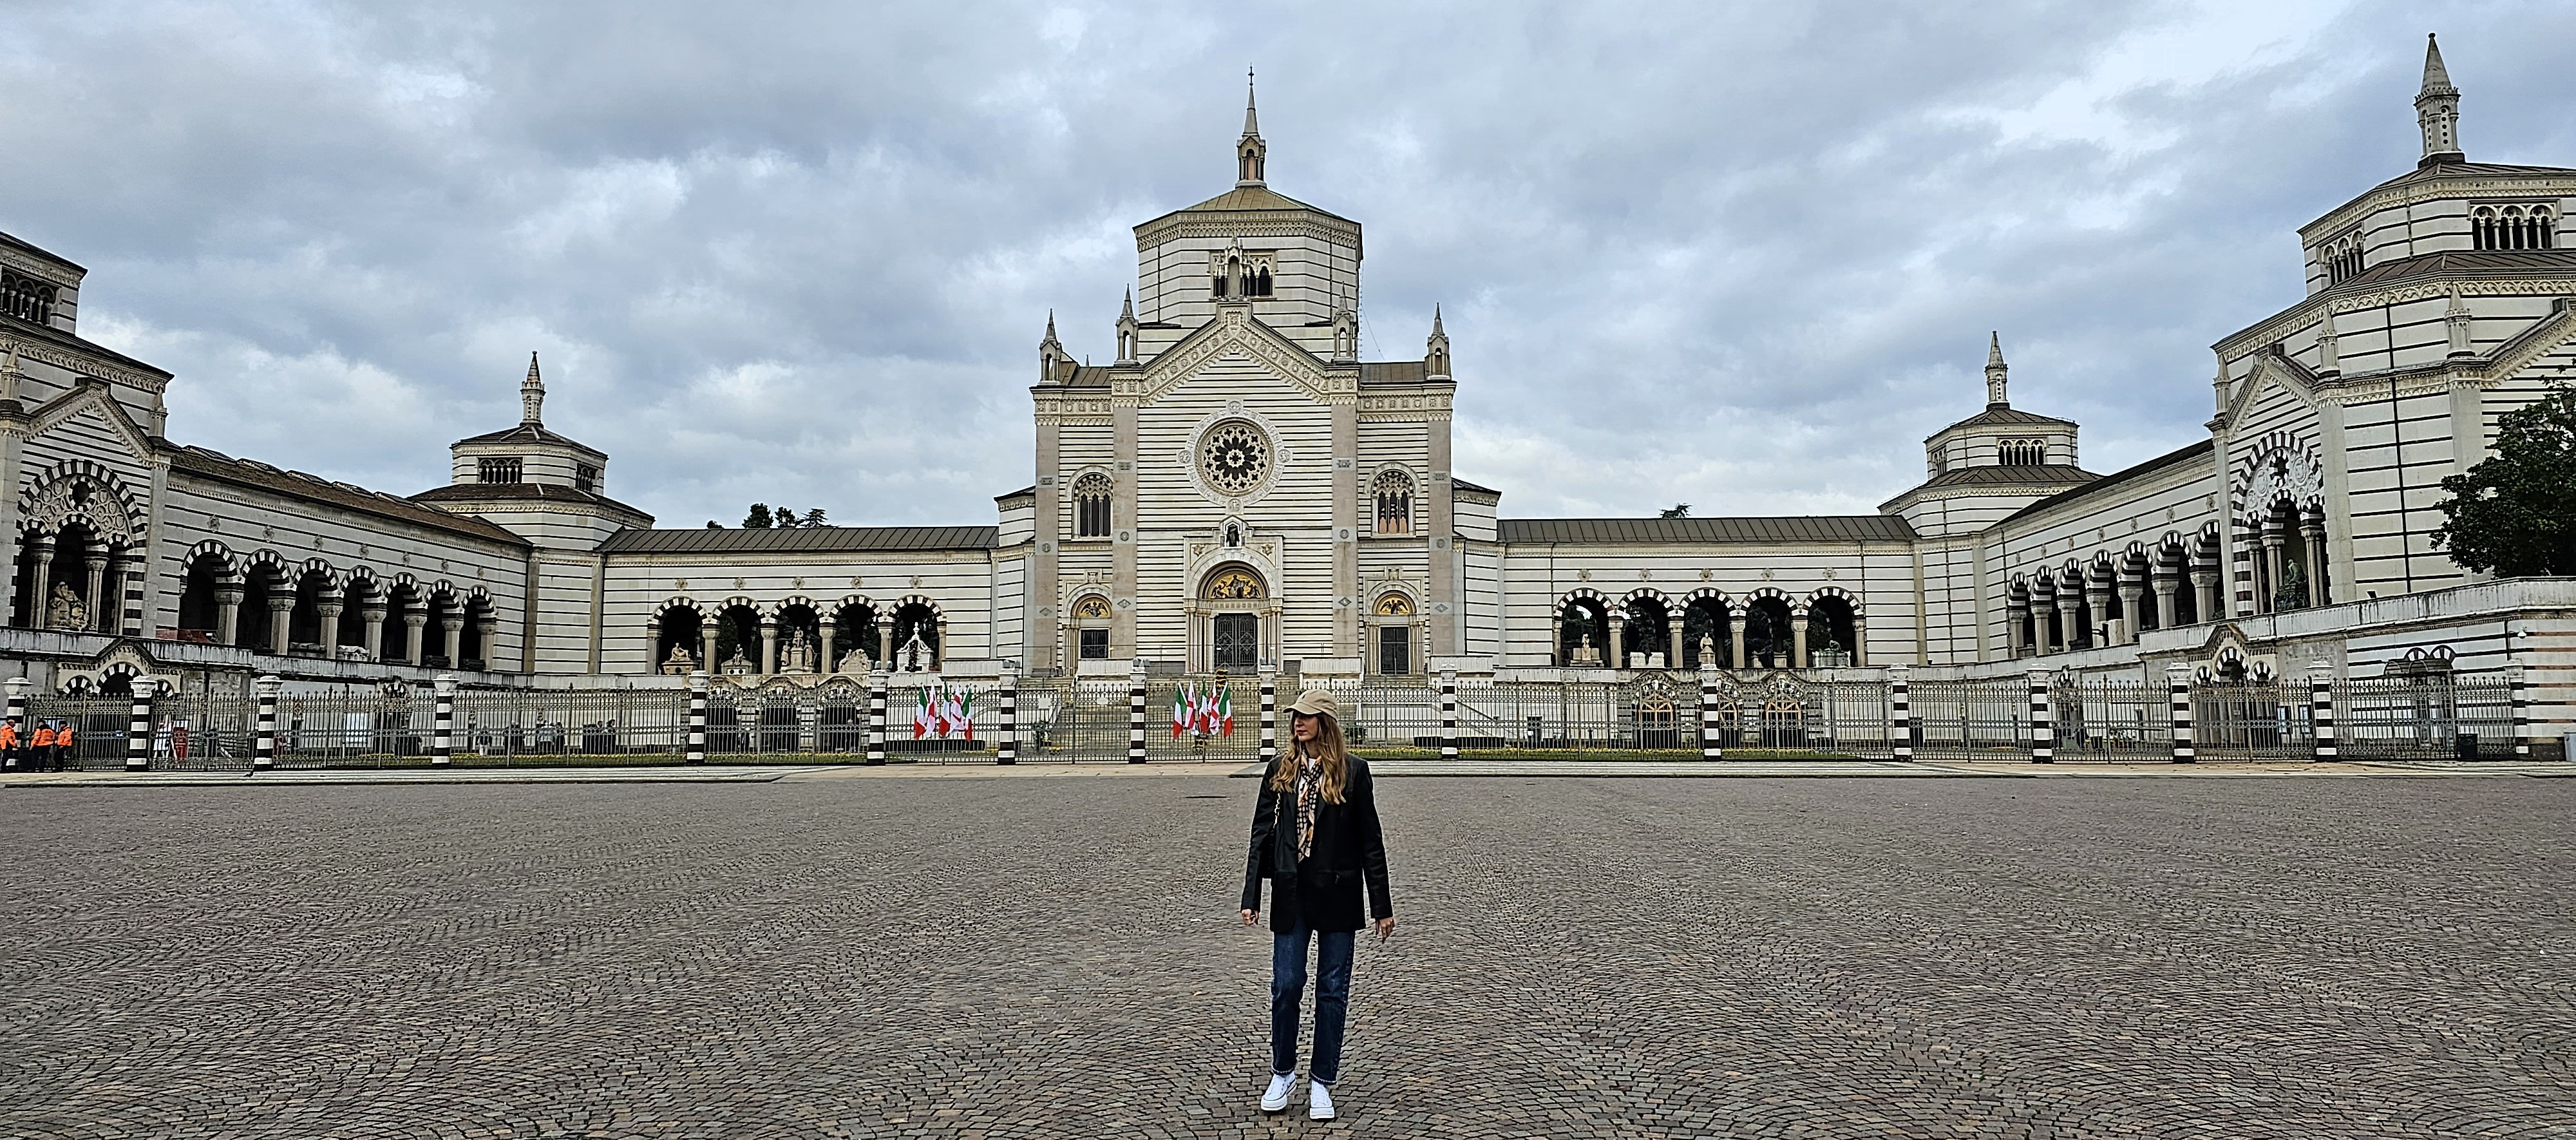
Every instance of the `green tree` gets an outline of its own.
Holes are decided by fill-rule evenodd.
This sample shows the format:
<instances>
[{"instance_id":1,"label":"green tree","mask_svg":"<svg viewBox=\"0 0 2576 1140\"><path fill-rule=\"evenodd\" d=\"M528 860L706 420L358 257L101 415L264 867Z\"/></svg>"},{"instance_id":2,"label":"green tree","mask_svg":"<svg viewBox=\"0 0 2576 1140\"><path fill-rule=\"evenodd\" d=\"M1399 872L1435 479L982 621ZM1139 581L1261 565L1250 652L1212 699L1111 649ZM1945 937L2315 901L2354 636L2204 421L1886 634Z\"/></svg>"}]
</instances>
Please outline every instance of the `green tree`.
<instances>
[{"instance_id":1,"label":"green tree","mask_svg":"<svg viewBox=\"0 0 2576 1140\"><path fill-rule=\"evenodd\" d=\"M782 529L791 529L800 526L797 514L792 508L779 507L772 513L776 527Z\"/></svg>"},{"instance_id":2,"label":"green tree","mask_svg":"<svg viewBox=\"0 0 2576 1140\"><path fill-rule=\"evenodd\" d=\"M773 519L767 504L755 503L750 506L748 515L742 525L744 529L769 529L773 527Z\"/></svg>"},{"instance_id":3,"label":"green tree","mask_svg":"<svg viewBox=\"0 0 2576 1140\"><path fill-rule=\"evenodd\" d=\"M2501 577L2576 575L2576 511L2569 506L2576 493L2576 388L2558 386L2544 399L2499 417L2495 453L2463 473L2444 478L2440 484L2448 497L2436 505L2447 519L2431 536L2436 549L2448 548L2451 559L2472 571L2490 571Z\"/></svg>"},{"instance_id":4,"label":"green tree","mask_svg":"<svg viewBox=\"0 0 2576 1140\"><path fill-rule=\"evenodd\" d=\"M828 525L825 520L826 512L824 508L813 508L806 512L800 526L808 528L818 528Z\"/></svg>"}]
</instances>

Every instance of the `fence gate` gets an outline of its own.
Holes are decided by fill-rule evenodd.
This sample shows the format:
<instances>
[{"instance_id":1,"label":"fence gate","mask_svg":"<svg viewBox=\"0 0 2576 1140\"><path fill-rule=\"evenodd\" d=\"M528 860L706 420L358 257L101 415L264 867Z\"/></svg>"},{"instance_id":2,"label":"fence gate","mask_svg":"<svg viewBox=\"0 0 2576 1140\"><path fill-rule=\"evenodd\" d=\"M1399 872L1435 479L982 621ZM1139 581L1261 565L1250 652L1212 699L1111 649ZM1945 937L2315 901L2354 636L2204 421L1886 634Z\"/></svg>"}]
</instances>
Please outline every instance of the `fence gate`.
<instances>
[{"instance_id":1,"label":"fence gate","mask_svg":"<svg viewBox=\"0 0 2576 1140\"><path fill-rule=\"evenodd\" d=\"M1917 758L1954 761L2027 759L2028 753L2029 685L2021 677L1996 680L1916 680L1910 690Z\"/></svg>"}]
</instances>

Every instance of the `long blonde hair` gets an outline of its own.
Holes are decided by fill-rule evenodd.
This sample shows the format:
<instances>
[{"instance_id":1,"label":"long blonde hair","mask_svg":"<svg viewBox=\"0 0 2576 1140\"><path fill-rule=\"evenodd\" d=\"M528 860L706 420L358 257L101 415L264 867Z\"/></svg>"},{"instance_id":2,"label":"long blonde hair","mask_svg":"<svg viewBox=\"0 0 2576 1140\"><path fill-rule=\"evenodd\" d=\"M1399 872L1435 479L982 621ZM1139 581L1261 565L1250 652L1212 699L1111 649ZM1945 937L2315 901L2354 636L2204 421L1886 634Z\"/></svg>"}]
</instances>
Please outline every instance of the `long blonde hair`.
<instances>
[{"instance_id":1,"label":"long blonde hair","mask_svg":"<svg viewBox=\"0 0 2576 1140\"><path fill-rule=\"evenodd\" d=\"M1348 756L1342 732L1335 717L1317 713L1313 718L1318 722L1311 750L1320 758L1319 789L1325 802L1339 805L1342 801L1348 770ZM1293 739L1293 718L1288 747L1281 750L1269 781L1271 790L1285 792L1294 787L1301 764L1298 742Z\"/></svg>"}]
</instances>

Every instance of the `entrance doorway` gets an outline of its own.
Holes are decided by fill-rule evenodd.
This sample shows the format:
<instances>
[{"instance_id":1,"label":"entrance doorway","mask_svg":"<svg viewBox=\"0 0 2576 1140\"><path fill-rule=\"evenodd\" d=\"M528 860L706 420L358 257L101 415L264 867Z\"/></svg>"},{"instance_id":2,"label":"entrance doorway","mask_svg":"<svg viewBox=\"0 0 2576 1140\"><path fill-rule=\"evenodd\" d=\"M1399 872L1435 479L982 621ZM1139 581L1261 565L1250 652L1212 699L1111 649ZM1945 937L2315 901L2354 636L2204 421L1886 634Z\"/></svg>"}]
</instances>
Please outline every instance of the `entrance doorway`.
<instances>
[{"instance_id":1,"label":"entrance doorway","mask_svg":"<svg viewBox=\"0 0 2576 1140\"><path fill-rule=\"evenodd\" d=\"M1213 668L1230 673L1250 673L1257 670L1259 658L1259 615L1252 613L1222 613L1212 616Z\"/></svg>"},{"instance_id":2,"label":"entrance doorway","mask_svg":"<svg viewBox=\"0 0 2576 1140\"><path fill-rule=\"evenodd\" d=\"M1411 627L1402 623L1378 626L1379 673L1389 675L1402 675L1411 673L1410 649L1411 645Z\"/></svg>"}]
</instances>

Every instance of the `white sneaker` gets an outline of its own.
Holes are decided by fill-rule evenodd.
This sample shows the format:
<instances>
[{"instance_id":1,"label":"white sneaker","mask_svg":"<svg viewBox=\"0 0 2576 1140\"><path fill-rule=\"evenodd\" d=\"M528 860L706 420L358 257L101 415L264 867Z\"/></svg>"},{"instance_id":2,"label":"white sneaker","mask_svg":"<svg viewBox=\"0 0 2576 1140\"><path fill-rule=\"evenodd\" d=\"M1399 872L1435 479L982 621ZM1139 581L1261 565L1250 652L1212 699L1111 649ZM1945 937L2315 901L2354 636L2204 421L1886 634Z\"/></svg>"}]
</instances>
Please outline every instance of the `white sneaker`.
<instances>
[{"instance_id":1,"label":"white sneaker","mask_svg":"<svg viewBox=\"0 0 2576 1140\"><path fill-rule=\"evenodd\" d=\"M1274 1074L1260 1102L1260 1109L1265 1112L1278 1112L1284 1110L1289 1101L1295 1077L1294 1072L1286 1074Z\"/></svg>"},{"instance_id":2,"label":"white sneaker","mask_svg":"<svg viewBox=\"0 0 2576 1140\"><path fill-rule=\"evenodd\" d=\"M1335 1118L1335 1111L1327 1086L1310 1080L1310 1120L1330 1120Z\"/></svg>"}]
</instances>

